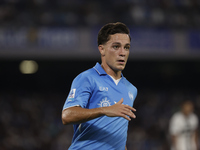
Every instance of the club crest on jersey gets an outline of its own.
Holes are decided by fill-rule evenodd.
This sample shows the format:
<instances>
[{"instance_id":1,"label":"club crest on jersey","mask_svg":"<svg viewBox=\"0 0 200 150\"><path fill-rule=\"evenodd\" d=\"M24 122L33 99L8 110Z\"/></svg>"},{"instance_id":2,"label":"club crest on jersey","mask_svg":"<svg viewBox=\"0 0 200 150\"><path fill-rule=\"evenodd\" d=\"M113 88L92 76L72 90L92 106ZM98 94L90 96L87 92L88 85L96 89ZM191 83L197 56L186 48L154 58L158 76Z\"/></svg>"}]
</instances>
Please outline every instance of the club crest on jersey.
<instances>
[{"instance_id":1,"label":"club crest on jersey","mask_svg":"<svg viewBox=\"0 0 200 150\"><path fill-rule=\"evenodd\" d=\"M133 93L129 91L128 94L130 99L133 100L134 98Z\"/></svg>"},{"instance_id":2,"label":"club crest on jersey","mask_svg":"<svg viewBox=\"0 0 200 150\"><path fill-rule=\"evenodd\" d=\"M106 107L111 106L111 103L108 99L107 101L107 96L105 99L101 99L103 100L99 102L101 103L97 104L101 107Z\"/></svg>"},{"instance_id":3,"label":"club crest on jersey","mask_svg":"<svg viewBox=\"0 0 200 150\"><path fill-rule=\"evenodd\" d=\"M72 89L69 94L69 98L74 98L75 96L76 89Z\"/></svg>"}]
</instances>

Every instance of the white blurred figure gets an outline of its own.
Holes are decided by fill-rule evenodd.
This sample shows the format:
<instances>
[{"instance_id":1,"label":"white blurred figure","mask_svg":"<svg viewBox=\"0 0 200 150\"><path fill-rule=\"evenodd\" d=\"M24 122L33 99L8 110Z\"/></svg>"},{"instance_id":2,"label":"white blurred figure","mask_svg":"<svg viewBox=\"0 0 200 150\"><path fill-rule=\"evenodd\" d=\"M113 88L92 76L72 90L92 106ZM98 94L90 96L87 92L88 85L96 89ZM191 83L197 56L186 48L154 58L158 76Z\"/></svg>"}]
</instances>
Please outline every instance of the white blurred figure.
<instances>
[{"instance_id":1,"label":"white blurred figure","mask_svg":"<svg viewBox=\"0 0 200 150\"><path fill-rule=\"evenodd\" d=\"M175 113L170 120L169 129L171 140L171 150L198 150L198 138L197 134L198 122L198 118L196 114L194 114L194 107L192 102L188 100L186 101L184 101L181 106L181 110L180 111Z\"/></svg>"}]
</instances>

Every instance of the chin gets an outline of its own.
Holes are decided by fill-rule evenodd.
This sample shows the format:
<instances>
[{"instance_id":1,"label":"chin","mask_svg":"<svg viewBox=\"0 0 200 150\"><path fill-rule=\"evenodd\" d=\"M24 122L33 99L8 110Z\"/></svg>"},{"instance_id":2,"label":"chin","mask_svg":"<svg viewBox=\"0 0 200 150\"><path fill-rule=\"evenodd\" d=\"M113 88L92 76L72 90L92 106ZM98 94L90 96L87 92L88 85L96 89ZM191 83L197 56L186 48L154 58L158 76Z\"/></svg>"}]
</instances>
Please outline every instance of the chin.
<instances>
[{"instance_id":1,"label":"chin","mask_svg":"<svg viewBox=\"0 0 200 150\"><path fill-rule=\"evenodd\" d=\"M121 66L116 68L118 69L116 70L120 71L124 70L125 67L123 66L124 67Z\"/></svg>"}]
</instances>

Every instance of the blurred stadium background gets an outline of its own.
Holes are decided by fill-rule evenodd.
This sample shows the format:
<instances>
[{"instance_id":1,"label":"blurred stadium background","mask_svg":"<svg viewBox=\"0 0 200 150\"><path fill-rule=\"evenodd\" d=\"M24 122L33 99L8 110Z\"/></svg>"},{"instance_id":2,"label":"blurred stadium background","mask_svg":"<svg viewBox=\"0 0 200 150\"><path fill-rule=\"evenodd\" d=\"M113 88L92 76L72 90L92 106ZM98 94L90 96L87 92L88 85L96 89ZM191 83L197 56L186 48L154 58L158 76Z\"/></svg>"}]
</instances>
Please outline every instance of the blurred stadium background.
<instances>
[{"instance_id":1,"label":"blurred stadium background","mask_svg":"<svg viewBox=\"0 0 200 150\"><path fill-rule=\"evenodd\" d=\"M169 150L169 140L168 127L169 119L174 112L178 110L181 102L186 99L191 99L195 105L195 112L200 115L200 31L200 0L153 0L149 1L145 0L99 0L95 1L89 0L75 0L71 1L67 0L0 0L0 136L0 150L63 150L67 149L71 142L73 131L72 126L63 126L61 122L61 114L62 108L69 91L71 83L75 76L85 70L94 66L97 61L100 62L100 56L98 51L96 42L97 34L101 26L109 22L115 22L119 21L127 24L131 31L132 39L132 43L130 58L126 68L123 72L124 76L138 88L138 94L134 106L137 110L137 119L131 121L129 126L127 146L129 150Z\"/></svg>"}]
</instances>

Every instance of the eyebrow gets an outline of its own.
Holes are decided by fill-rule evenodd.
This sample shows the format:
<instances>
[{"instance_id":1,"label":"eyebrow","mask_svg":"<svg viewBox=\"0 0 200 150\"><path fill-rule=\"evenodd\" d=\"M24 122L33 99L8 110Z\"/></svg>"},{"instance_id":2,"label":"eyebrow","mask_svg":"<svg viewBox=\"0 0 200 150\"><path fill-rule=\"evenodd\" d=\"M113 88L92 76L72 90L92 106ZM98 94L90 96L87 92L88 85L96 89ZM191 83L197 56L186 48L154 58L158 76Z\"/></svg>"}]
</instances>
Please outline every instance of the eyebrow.
<instances>
[{"instance_id":1,"label":"eyebrow","mask_svg":"<svg viewBox=\"0 0 200 150\"><path fill-rule=\"evenodd\" d=\"M112 45L115 44L120 44L121 46L121 43L119 42L116 42L112 43ZM127 46L127 45L130 46L130 43L128 43L124 45Z\"/></svg>"}]
</instances>

